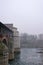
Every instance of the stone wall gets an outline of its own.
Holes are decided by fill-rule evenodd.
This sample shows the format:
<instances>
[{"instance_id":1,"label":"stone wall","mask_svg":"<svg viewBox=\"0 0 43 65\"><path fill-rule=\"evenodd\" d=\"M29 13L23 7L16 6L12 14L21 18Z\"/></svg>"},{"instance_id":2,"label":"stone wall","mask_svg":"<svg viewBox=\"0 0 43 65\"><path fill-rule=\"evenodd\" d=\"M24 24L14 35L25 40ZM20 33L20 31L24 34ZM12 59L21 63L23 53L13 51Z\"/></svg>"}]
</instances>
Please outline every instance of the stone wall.
<instances>
[{"instance_id":1,"label":"stone wall","mask_svg":"<svg viewBox=\"0 0 43 65\"><path fill-rule=\"evenodd\" d=\"M8 65L8 57L9 53L8 55L8 50L7 46L3 43L0 43L0 65Z\"/></svg>"},{"instance_id":2,"label":"stone wall","mask_svg":"<svg viewBox=\"0 0 43 65\"><path fill-rule=\"evenodd\" d=\"M1 56L0 59L0 65L8 65L8 55L4 56Z\"/></svg>"},{"instance_id":3,"label":"stone wall","mask_svg":"<svg viewBox=\"0 0 43 65\"><path fill-rule=\"evenodd\" d=\"M20 42L19 31L18 33L17 28L13 28L14 35L13 33L14 37L14 52L20 52Z\"/></svg>"},{"instance_id":4,"label":"stone wall","mask_svg":"<svg viewBox=\"0 0 43 65\"><path fill-rule=\"evenodd\" d=\"M16 27L13 27L13 24L5 24L7 27L13 31L13 41L14 39L13 44L14 42L13 47L13 51L17 51L15 52L19 51L20 53L20 40L19 33Z\"/></svg>"}]
</instances>

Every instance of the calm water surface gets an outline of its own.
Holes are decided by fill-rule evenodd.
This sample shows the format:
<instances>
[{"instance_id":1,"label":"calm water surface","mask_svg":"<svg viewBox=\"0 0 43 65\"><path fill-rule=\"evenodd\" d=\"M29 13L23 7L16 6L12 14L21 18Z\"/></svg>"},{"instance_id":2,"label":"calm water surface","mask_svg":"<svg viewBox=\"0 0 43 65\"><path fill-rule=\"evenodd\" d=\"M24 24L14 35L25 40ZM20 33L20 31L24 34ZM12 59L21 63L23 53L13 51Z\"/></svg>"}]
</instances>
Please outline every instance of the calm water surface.
<instances>
[{"instance_id":1,"label":"calm water surface","mask_svg":"<svg viewBox=\"0 0 43 65\"><path fill-rule=\"evenodd\" d=\"M16 54L15 59L12 61L10 61L10 65L43 65L43 53L36 53L39 52L43 51L43 50L34 48L23 48L22 47L21 52L20 54Z\"/></svg>"}]
</instances>

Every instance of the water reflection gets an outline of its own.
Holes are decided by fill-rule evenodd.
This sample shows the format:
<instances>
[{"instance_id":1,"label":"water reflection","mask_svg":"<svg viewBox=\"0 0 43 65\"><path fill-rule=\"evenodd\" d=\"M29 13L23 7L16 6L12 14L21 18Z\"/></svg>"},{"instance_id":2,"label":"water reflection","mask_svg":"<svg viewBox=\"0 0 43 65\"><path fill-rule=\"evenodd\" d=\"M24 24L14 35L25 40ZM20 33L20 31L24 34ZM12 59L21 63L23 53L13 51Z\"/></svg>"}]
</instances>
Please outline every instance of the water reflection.
<instances>
[{"instance_id":1,"label":"water reflection","mask_svg":"<svg viewBox=\"0 0 43 65\"><path fill-rule=\"evenodd\" d=\"M40 51L40 49L34 49L30 48L32 49L27 48L23 48L22 50L21 48L21 53L19 54L15 54L15 59L12 61L10 61L10 65L43 65L43 53L39 53ZM42 50L41 49L41 51L42 51ZM38 51L39 51L39 52L38 53Z\"/></svg>"},{"instance_id":2,"label":"water reflection","mask_svg":"<svg viewBox=\"0 0 43 65\"><path fill-rule=\"evenodd\" d=\"M39 51L40 55L41 62L43 65L43 49L40 49Z\"/></svg>"}]
</instances>

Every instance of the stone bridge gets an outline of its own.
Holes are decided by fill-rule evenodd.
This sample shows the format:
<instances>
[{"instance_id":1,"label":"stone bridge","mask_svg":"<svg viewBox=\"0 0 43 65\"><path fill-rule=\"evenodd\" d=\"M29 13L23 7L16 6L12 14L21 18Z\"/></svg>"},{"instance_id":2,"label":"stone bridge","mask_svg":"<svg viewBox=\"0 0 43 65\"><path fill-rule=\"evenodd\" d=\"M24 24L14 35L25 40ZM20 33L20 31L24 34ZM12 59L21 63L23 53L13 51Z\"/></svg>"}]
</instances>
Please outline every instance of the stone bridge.
<instances>
[{"instance_id":1,"label":"stone bridge","mask_svg":"<svg viewBox=\"0 0 43 65\"><path fill-rule=\"evenodd\" d=\"M15 51L20 52L20 43L19 32L16 30L18 29L12 26L14 25L10 24L6 24L6 25L0 22L0 41L4 43L8 48L9 52L9 58L10 60L14 58L14 52L17 52Z\"/></svg>"},{"instance_id":2,"label":"stone bridge","mask_svg":"<svg viewBox=\"0 0 43 65\"><path fill-rule=\"evenodd\" d=\"M0 41L4 43L8 48L9 52L9 59L13 59L14 57L14 53L13 48L14 50L13 43L14 45L13 40L13 31L11 30L6 26L0 22Z\"/></svg>"},{"instance_id":3,"label":"stone bridge","mask_svg":"<svg viewBox=\"0 0 43 65\"><path fill-rule=\"evenodd\" d=\"M13 25L12 24L4 24L0 22L0 42L2 42L5 45L6 49L8 49L8 53L10 54L8 56L5 56L5 58L3 57L3 59L2 60L0 59L1 64L0 65L8 65L8 61L7 61L8 59L11 60L14 59L14 57L15 55L14 55L14 52L20 52L20 38L19 38L19 32L17 31L17 28L13 27ZM6 53L6 50L5 50ZM3 61L5 61L3 62ZM0 53L1 53L1 52ZM6 59L6 60L5 60ZM5 63L4 62L5 62ZM4 64L3 64L4 63Z\"/></svg>"}]
</instances>

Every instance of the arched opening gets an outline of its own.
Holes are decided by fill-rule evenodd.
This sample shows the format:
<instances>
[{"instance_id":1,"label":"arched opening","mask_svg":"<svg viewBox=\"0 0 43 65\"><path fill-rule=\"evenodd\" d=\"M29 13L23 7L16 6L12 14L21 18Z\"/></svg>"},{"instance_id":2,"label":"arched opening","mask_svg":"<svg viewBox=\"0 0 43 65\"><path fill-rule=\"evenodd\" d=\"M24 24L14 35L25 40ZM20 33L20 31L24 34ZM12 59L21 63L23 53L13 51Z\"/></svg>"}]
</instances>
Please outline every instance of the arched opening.
<instances>
[{"instance_id":1,"label":"arched opening","mask_svg":"<svg viewBox=\"0 0 43 65\"><path fill-rule=\"evenodd\" d=\"M6 39L2 39L4 40L2 41L7 47L7 43Z\"/></svg>"}]
</instances>

